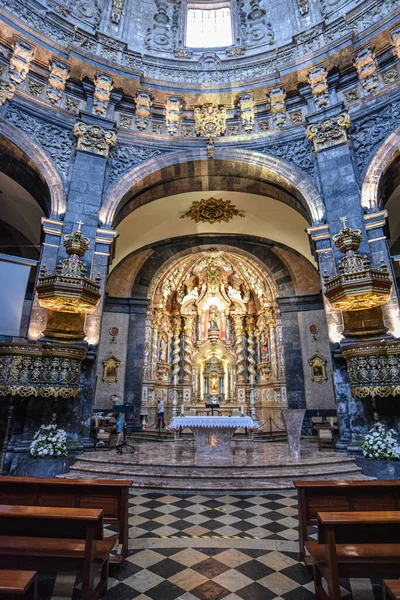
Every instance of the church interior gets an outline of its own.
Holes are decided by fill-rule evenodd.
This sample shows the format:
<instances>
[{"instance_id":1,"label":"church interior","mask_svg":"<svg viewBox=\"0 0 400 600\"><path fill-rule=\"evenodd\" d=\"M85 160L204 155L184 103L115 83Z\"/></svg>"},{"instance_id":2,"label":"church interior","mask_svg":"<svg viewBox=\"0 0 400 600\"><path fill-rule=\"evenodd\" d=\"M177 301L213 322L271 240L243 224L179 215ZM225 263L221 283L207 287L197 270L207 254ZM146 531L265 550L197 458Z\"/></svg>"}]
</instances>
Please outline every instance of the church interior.
<instances>
[{"instance_id":1,"label":"church interior","mask_svg":"<svg viewBox=\"0 0 400 600\"><path fill-rule=\"evenodd\" d=\"M0 0L0 280L0 426L0 599L67 600L395 600L400 597L400 4L397 0Z\"/></svg>"}]
</instances>

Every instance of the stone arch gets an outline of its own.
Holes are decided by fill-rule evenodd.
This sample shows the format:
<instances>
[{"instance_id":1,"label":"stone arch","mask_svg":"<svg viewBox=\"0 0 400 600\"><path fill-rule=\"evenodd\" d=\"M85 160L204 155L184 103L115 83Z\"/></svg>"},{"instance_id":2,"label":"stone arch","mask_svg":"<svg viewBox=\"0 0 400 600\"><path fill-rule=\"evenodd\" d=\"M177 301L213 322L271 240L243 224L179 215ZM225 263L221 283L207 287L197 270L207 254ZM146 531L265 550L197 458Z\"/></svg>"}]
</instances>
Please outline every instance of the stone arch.
<instances>
[{"instance_id":1,"label":"stone arch","mask_svg":"<svg viewBox=\"0 0 400 600\"><path fill-rule=\"evenodd\" d=\"M42 194L44 197L44 190L48 191L48 199L38 199L38 201L47 216L59 217L65 213L66 209L66 200L64 187L60 176L50 159L39 146L34 143L29 137L7 122L3 121L0 124L0 149L3 149L4 156L11 155L17 166L18 162L26 167L26 171L30 171L35 173L39 179L42 185ZM13 168L8 164L9 172L10 176L14 178L18 177L18 170ZM33 197L38 196L30 189L27 190L32 193ZM27 182L28 188L31 184Z\"/></svg>"},{"instance_id":2,"label":"stone arch","mask_svg":"<svg viewBox=\"0 0 400 600\"><path fill-rule=\"evenodd\" d=\"M217 246L221 249L239 253L264 266L270 273L271 279L275 281L276 288L280 297L309 293L320 293L320 280L316 269L302 256L295 251L280 244L253 236L240 236L240 241L233 235L219 235L203 234L188 238L174 238L171 250L171 240L158 242L138 250L124 258L110 273L107 284L107 294L112 297L123 297L140 296L146 299L151 279L155 276L156 272L163 269L168 262L174 262L177 258L192 254L203 250L207 247Z\"/></svg>"},{"instance_id":3,"label":"stone arch","mask_svg":"<svg viewBox=\"0 0 400 600\"><path fill-rule=\"evenodd\" d=\"M364 208L371 209L380 209L379 187L382 176L396 157L400 155L400 128L399 128L386 138L373 156L367 168L361 189L361 204Z\"/></svg>"},{"instance_id":4,"label":"stone arch","mask_svg":"<svg viewBox=\"0 0 400 600\"><path fill-rule=\"evenodd\" d=\"M236 177L243 177L251 181L269 185L269 194L274 187L273 197L291 205L305 216L311 224L323 220L325 210L321 196L311 181L299 170L289 163L279 158L244 149L226 148L216 147L213 162L208 159L205 149L194 149L170 153L144 162L127 171L112 187L104 201L100 214L100 221L107 226L113 226L131 211L143 204L164 196L188 191L180 185L182 179L193 179L195 168L200 178L204 174L208 175L215 165L222 165L222 171L232 180ZM179 180L179 191L164 190L162 196L153 191L170 176ZM132 196L139 198L137 203L124 211L124 205L128 204Z\"/></svg>"}]
</instances>

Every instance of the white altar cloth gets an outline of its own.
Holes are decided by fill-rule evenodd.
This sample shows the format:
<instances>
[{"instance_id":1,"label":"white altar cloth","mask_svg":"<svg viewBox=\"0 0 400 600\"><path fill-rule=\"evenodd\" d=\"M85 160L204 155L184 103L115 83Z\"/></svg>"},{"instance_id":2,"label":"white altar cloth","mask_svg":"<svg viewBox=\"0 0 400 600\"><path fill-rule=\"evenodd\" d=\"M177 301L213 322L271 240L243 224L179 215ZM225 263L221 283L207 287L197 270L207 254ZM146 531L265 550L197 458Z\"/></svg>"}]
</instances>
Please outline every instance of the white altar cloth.
<instances>
[{"instance_id":1,"label":"white altar cloth","mask_svg":"<svg viewBox=\"0 0 400 600\"><path fill-rule=\"evenodd\" d=\"M200 427L204 428L230 428L234 429L241 428L253 429L255 425L251 417L247 416L239 417L215 416L181 416L175 418L170 424L170 428L178 429L181 427L196 428Z\"/></svg>"}]
</instances>

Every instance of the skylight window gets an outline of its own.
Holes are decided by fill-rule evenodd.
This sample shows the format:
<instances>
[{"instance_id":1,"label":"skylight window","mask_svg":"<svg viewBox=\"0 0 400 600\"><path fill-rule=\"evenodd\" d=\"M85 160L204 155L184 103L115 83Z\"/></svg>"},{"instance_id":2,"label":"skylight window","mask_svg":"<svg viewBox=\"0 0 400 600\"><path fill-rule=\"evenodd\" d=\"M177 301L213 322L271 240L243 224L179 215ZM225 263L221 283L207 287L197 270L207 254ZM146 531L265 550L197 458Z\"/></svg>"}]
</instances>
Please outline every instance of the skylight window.
<instances>
[{"instance_id":1,"label":"skylight window","mask_svg":"<svg viewBox=\"0 0 400 600\"><path fill-rule=\"evenodd\" d=\"M231 11L229 7L224 8L208 9L192 8L188 8L187 15L186 44L188 47L199 48L207 48L226 47L232 45L232 32Z\"/></svg>"}]
</instances>

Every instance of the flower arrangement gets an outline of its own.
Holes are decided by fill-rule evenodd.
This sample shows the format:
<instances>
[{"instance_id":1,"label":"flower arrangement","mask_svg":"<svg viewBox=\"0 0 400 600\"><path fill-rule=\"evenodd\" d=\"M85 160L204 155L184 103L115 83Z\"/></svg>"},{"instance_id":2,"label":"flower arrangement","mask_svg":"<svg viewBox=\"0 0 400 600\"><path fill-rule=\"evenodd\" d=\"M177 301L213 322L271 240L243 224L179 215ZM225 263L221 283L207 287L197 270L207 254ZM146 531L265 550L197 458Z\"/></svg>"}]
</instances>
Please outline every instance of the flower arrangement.
<instances>
[{"instance_id":1,"label":"flower arrangement","mask_svg":"<svg viewBox=\"0 0 400 600\"><path fill-rule=\"evenodd\" d=\"M67 456L68 454L66 442L67 440L66 432L62 429L58 429L56 424L54 423L44 426L46 425L41 425L40 429L36 432L30 447L30 455L37 458L51 458L63 456Z\"/></svg>"},{"instance_id":2,"label":"flower arrangement","mask_svg":"<svg viewBox=\"0 0 400 600\"><path fill-rule=\"evenodd\" d=\"M368 433L365 437L362 447L363 455L369 458L396 459L400 459L400 447L398 437L398 433L393 429L387 430L385 425L380 422L374 424L373 428Z\"/></svg>"}]
</instances>

